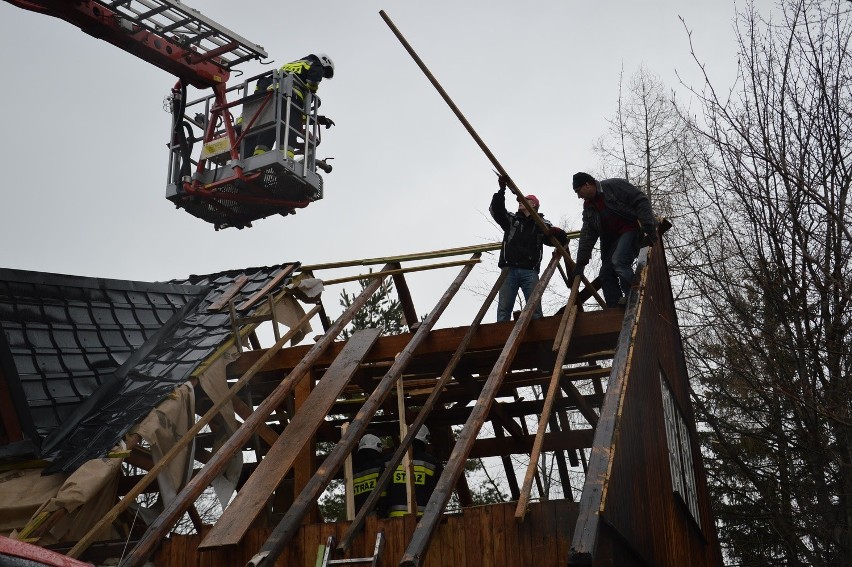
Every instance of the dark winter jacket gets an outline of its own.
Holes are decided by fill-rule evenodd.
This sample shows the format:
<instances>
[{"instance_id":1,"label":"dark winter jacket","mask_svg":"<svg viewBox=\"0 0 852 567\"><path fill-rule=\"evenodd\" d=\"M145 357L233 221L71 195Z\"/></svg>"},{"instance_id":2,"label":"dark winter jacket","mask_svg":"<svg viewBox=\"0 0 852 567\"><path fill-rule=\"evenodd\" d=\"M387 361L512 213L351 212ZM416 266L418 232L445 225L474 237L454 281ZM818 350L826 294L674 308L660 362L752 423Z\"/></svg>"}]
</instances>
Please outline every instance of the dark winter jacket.
<instances>
[{"instance_id":1,"label":"dark winter jacket","mask_svg":"<svg viewBox=\"0 0 852 567\"><path fill-rule=\"evenodd\" d=\"M597 189L609 211L631 222L638 222L637 229L640 225L650 242L655 242L657 235L656 231L657 223L651 208L650 202L645 194L625 179L614 178L597 181ZM576 264L582 266L588 264L596 241L601 237L606 238L607 234L603 232L601 219L599 211L590 203L586 203L583 210L583 222L578 247Z\"/></svg>"},{"instance_id":2,"label":"dark winter jacket","mask_svg":"<svg viewBox=\"0 0 852 567\"><path fill-rule=\"evenodd\" d=\"M489 210L491 215L504 232L503 240L498 265L502 268L507 266L534 270L539 272L543 251L542 244L553 245L548 236L539 227L533 218L520 213L509 213L505 206L503 191L499 191L493 195ZM547 226L551 228L551 223L543 219Z\"/></svg>"},{"instance_id":3,"label":"dark winter jacket","mask_svg":"<svg viewBox=\"0 0 852 567\"><path fill-rule=\"evenodd\" d=\"M413 443L413 453L412 466L414 477L414 488L418 510L418 515L422 515L443 471L443 463L428 451L427 445L416 439ZM387 490L387 502L388 516L393 517L401 516L407 514L406 471L401 463L394 472L393 478Z\"/></svg>"},{"instance_id":4,"label":"dark winter jacket","mask_svg":"<svg viewBox=\"0 0 852 567\"><path fill-rule=\"evenodd\" d=\"M298 60L287 63L282 66L280 70L296 76L313 92L317 91L319 83L323 79L325 71L317 56L310 54ZM294 91L300 99L305 96L298 87L294 87Z\"/></svg>"},{"instance_id":5,"label":"dark winter jacket","mask_svg":"<svg viewBox=\"0 0 852 567\"><path fill-rule=\"evenodd\" d=\"M366 448L357 450L353 458L353 480L354 498L356 510L360 510L374 488L378 479L385 467L385 459L381 452ZM381 516L385 516L385 501L386 491L382 495L374 511Z\"/></svg>"}]
</instances>

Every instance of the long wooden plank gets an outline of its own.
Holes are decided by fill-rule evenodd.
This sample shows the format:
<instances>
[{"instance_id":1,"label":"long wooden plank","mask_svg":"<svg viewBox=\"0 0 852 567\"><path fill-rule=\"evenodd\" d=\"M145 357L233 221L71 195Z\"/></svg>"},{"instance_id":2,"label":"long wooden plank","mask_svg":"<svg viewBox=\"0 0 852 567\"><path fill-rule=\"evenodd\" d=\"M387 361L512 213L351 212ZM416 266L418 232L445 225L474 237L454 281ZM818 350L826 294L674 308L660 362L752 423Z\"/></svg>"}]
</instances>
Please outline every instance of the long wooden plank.
<instances>
[{"instance_id":1,"label":"long wooden plank","mask_svg":"<svg viewBox=\"0 0 852 567\"><path fill-rule=\"evenodd\" d=\"M400 564L403 567L418 567L422 562L428 549L429 544L440 520L458 477L462 473L467 457L486 418L520 344L527 327L532 319L535 308L554 273L560 257L559 252L555 252L528 300L483 388L482 393L462 430L451 455L429 501L423 516L417 526Z\"/></svg>"},{"instance_id":2,"label":"long wooden plank","mask_svg":"<svg viewBox=\"0 0 852 567\"><path fill-rule=\"evenodd\" d=\"M198 432L214 419L227 403L233 400L236 396L264 364L294 336L298 333L302 326L319 310L315 308L311 310L287 333L266 352L267 356L259 358L240 378L228 391L226 395L212 406L177 442L122 499L95 524L77 543L67 554L69 557L76 558L89 547L103 528L110 524L126 509L135 501L136 497L144 491L156 478L160 471L164 468L192 442ZM222 462L222 467L210 479L215 478L228 463L230 457Z\"/></svg>"},{"instance_id":3,"label":"long wooden plank","mask_svg":"<svg viewBox=\"0 0 852 567\"><path fill-rule=\"evenodd\" d=\"M396 382L412 359L417 349L427 336L474 266L471 264L464 267L417 330L408 345L398 355L395 361L351 422L345 434L326 458L314 476L305 487L259 551L250 561L250 565L267 567L273 565L283 549L296 533L303 517L342 465L345 459L354 449L367 427L371 418L394 388ZM478 260L478 253L473 256Z\"/></svg>"},{"instance_id":4,"label":"long wooden plank","mask_svg":"<svg viewBox=\"0 0 852 567\"><path fill-rule=\"evenodd\" d=\"M578 505L578 517L569 552L569 565L591 565L594 558L601 522L601 514L605 504L606 485L609 480L610 468L616 449L621 411L625 398L636 333L641 313L648 272L647 266L648 248L640 253L637 270L641 272L639 288L631 291L624 319L623 330L618 342L599 422L596 428L584 486ZM634 294L639 297L638 301L634 301Z\"/></svg>"},{"instance_id":5,"label":"long wooden plank","mask_svg":"<svg viewBox=\"0 0 852 567\"><path fill-rule=\"evenodd\" d=\"M242 303L237 308L238 311L244 311L253 305L260 299L265 296L281 282L281 281L292 273L296 267L296 264L289 264L282 268L282 270L266 283L263 288L259 290L248 299Z\"/></svg>"},{"instance_id":6,"label":"long wooden plank","mask_svg":"<svg viewBox=\"0 0 852 567\"><path fill-rule=\"evenodd\" d=\"M355 332L339 355L326 371L287 426L234 499L228 506L200 544L199 549L210 550L238 544L265 505L272 493L292 468L299 453L319 428L335 401L357 371L361 362L381 334L379 329L368 329Z\"/></svg>"},{"instance_id":7,"label":"long wooden plank","mask_svg":"<svg viewBox=\"0 0 852 567\"><path fill-rule=\"evenodd\" d=\"M417 416L391 458L387 460L385 469L377 480L375 488L364 503L338 546L338 551L346 551L361 528L365 519L377 504L381 494L389 483L394 471L403 458L418 432L434 408L443 390L448 383L472 340L504 281L508 274L508 269L503 269L491 289L457 347L441 376L427 399L423 404Z\"/></svg>"},{"instance_id":8,"label":"long wooden plank","mask_svg":"<svg viewBox=\"0 0 852 567\"><path fill-rule=\"evenodd\" d=\"M572 285L568 303L569 315L563 333L546 395L529 461L515 511L515 519L522 521L526 514L532 488L532 484L541 450L544 436L553 408L555 398L560 386L560 379L563 373L562 369L575 323L578 308L576 304L580 278L576 277Z\"/></svg>"},{"instance_id":9,"label":"long wooden plank","mask_svg":"<svg viewBox=\"0 0 852 567\"><path fill-rule=\"evenodd\" d=\"M349 322L381 285L381 280L377 279L369 284L330 328L328 332L319 339L275 390L273 390L211 459L151 524L138 542L121 563L121 567L141 567L152 553L165 535L188 507L226 466L231 458L240 451L260 424L277 408L292 391L296 383L303 378ZM254 373L265 364L266 359L252 367ZM286 335L276 345L284 342Z\"/></svg>"},{"instance_id":10,"label":"long wooden plank","mask_svg":"<svg viewBox=\"0 0 852 567\"><path fill-rule=\"evenodd\" d=\"M225 289L218 299L209 306L208 306L207 311L217 311L223 309L242 287L247 283L249 278L246 274L240 274L226 290Z\"/></svg>"}]
</instances>

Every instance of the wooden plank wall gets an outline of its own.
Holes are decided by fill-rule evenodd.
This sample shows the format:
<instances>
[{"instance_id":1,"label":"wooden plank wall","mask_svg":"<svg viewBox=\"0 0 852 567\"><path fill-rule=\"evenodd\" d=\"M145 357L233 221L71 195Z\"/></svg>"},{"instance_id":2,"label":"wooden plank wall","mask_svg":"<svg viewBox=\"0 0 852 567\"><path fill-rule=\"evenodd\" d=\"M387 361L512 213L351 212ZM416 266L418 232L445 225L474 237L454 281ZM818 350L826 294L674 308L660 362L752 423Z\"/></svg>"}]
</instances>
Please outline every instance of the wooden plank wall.
<instances>
[{"instance_id":1,"label":"wooden plank wall","mask_svg":"<svg viewBox=\"0 0 852 567\"><path fill-rule=\"evenodd\" d=\"M693 430L692 449L702 528L699 532L686 507L673 492L660 384L660 370L664 372L671 384L673 396L686 420L694 426L693 415L690 409L688 379L663 247L655 247L649 257L647 287L643 301L629 373L629 379L617 434L617 444L609 479L594 565L605 565L677 567L688 565L692 567L720 567L721 559L700 453Z\"/></svg>"},{"instance_id":2,"label":"wooden plank wall","mask_svg":"<svg viewBox=\"0 0 852 567\"><path fill-rule=\"evenodd\" d=\"M423 567L493 567L531 565L538 567L555 567L565 565L577 516L575 503L563 499L532 504L526 520L519 524L514 517L514 503L508 503L466 508L462 514L446 515L439 526ZM239 547L200 553L197 549L203 535L174 535L164 542L154 557L154 567L239 567L245 565L254 553L264 542L270 530L250 530ZM355 541L348 557L363 557L371 555L377 531L384 530L386 541L385 551L379 565L383 567L397 567L415 527L414 517L388 519L368 518L364 531ZM304 525L290 546L276 563L276 567L314 567L318 546L333 534L339 539L344 533L350 522Z\"/></svg>"}]
</instances>

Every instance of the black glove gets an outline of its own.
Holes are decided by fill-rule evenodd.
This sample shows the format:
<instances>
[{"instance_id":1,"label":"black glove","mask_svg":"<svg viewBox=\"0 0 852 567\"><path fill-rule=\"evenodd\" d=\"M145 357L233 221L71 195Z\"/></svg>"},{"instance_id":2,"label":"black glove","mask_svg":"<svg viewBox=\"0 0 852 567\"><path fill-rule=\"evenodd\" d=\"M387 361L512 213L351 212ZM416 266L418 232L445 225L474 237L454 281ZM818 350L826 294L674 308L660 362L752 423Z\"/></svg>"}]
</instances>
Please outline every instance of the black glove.
<instances>
[{"instance_id":1,"label":"black glove","mask_svg":"<svg viewBox=\"0 0 852 567\"><path fill-rule=\"evenodd\" d=\"M585 266L586 265L575 264L575 267L571 274L571 277L572 281L578 276L582 277L584 272Z\"/></svg>"},{"instance_id":2,"label":"black glove","mask_svg":"<svg viewBox=\"0 0 852 567\"><path fill-rule=\"evenodd\" d=\"M508 180L508 176L504 175L500 175L498 179L498 183L500 191L501 192L505 192L507 186Z\"/></svg>"},{"instance_id":3,"label":"black glove","mask_svg":"<svg viewBox=\"0 0 852 567\"><path fill-rule=\"evenodd\" d=\"M324 116L320 115L317 119L317 123L322 126L325 126L326 129L330 128L330 127L335 125L334 121Z\"/></svg>"},{"instance_id":4,"label":"black glove","mask_svg":"<svg viewBox=\"0 0 852 567\"><path fill-rule=\"evenodd\" d=\"M656 243L657 239L657 234L656 227L652 226L647 227L643 227L645 235L645 241L647 246L652 246Z\"/></svg>"}]
</instances>

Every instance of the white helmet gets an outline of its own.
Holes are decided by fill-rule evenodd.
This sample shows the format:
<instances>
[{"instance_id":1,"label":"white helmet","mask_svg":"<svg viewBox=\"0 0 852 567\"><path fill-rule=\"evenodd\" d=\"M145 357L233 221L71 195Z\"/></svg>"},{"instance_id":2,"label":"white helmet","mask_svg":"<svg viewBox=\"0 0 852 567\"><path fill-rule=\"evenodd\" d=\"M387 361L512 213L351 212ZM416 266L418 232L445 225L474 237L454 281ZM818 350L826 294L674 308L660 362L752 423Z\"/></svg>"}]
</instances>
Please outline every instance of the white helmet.
<instances>
[{"instance_id":1,"label":"white helmet","mask_svg":"<svg viewBox=\"0 0 852 567\"><path fill-rule=\"evenodd\" d=\"M424 424L418 431L416 435L415 434L415 439L424 443L424 444L428 444L430 440L430 433L427 427Z\"/></svg>"},{"instance_id":2,"label":"white helmet","mask_svg":"<svg viewBox=\"0 0 852 567\"><path fill-rule=\"evenodd\" d=\"M320 63L324 69L324 78L329 79L333 77L334 71L334 63L327 54L319 53L314 55L319 59Z\"/></svg>"},{"instance_id":3,"label":"white helmet","mask_svg":"<svg viewBox=\"0 0 852 567\"><path fill-rule=\"evenodd\" d=\"M366 434L360 440L358 449L360 450L365 448L374 450L380 453L383 449L383 444L380 438L374 435L370 434Z\"/></svg>"}]
</instances>

